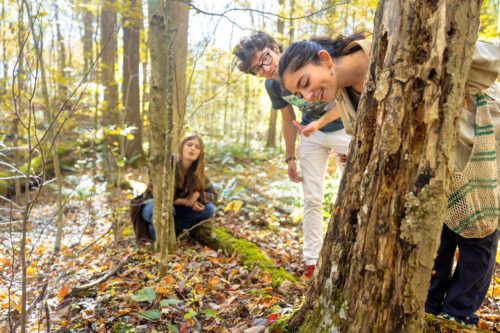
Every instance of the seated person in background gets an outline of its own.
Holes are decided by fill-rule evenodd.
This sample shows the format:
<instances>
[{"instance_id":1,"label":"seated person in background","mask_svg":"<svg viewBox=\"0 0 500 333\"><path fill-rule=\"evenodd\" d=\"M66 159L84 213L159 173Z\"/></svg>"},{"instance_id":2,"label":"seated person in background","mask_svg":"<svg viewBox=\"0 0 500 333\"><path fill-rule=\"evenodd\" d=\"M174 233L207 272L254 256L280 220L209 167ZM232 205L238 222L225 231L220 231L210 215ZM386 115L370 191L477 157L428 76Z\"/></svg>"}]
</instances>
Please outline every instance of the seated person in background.
<instances>
[{"instance_id":1,"label":"seated person in background","mask_svg":"<svg viewBox=\"0 0 500 333\"><path fill-rule=\"evenodd\" d=\"M205 175L204 145L200 136L196 135L191 135L184 138L181 143L179 149L179 158L176 164L174 203L174 218L176 235L179 236L183 230L189 229L203 221L209 219L214 215L215 209L213 202L217 200L217 194L210 181ZM155 240L155 233L153 225L153 199L148 199L144 204L141 210L141 215L143 219L148 225L149 235L151 239Z\"/></svg>"}]
</instances>

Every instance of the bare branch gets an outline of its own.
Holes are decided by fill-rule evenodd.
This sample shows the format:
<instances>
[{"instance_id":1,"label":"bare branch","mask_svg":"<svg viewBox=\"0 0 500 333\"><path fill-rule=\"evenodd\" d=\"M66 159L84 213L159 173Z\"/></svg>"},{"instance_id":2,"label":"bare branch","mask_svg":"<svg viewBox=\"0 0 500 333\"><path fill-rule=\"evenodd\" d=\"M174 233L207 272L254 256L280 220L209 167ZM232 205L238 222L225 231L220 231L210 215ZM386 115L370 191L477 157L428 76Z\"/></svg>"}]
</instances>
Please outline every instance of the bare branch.
<instances>
[{"instance_id":1,"label":"bare branch","mask_svg":"<svg viewBox=\"0 0 500 333\"><path fill-rule=\"evenodd\" d=\"M219 16L224 17L236 25L241 28L238 24L234 22L226 16L227 13L232 12L242 12L244 11L249 12L253 12L258 13L264 15L273 16L285 20L294 21L292 20L306 19L328 10L334 7L350 3L352 1L348 0L343 2L333 4L325 7L319 10L306 15L294 17L289 17L266 11L259 10L251 8L231 8L226 10L221 13L214 13L208 12L197 7L193 5L190 1L184 0L174 0L188 5L195 10L200 13L211 16Z\"/></svg>"}]
</instances>

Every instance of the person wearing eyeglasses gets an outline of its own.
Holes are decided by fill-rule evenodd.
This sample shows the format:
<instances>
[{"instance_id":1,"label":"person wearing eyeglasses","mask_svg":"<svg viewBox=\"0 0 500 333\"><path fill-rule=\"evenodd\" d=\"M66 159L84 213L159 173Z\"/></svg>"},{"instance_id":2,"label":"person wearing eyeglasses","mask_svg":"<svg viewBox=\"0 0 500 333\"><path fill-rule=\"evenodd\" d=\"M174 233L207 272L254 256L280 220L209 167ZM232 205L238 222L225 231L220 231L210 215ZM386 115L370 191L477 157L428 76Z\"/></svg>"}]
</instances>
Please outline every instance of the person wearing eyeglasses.
<instances>
[{"instance_id":1,"label":"person wearing eyeglasses","mask_svg":"<svg viewBox=\"0 0 500 333\"><path fill-rule=\"evenodd\" d=\"M338 111L334 103L314 102L307 102L299 96L296 96L284 88L279 78L278 65L283 48L269 35L259 31L241 40L232 52L236 57L237 66L241 72L265 78L265 87L270 98L273 108L281 110L282 118L282 128L286 149L285 163L287 163L289 179L294 182L302 182L304 199L303 230L303 244L304 276L309 279L314 271L323 241L322 211L323 195L324 188L323 184L329 155L333 152L337 162L339 173L343 170L350 141L350 137L345 131ZM300 165L300 175L297 168L295 150L296 134L300 132L300 142L298 146L297 155ZM297 121L293 106L300 110L302 115L300 123ZM322 96L317 96L319 101Z\"/></svg>"}]
</instances>

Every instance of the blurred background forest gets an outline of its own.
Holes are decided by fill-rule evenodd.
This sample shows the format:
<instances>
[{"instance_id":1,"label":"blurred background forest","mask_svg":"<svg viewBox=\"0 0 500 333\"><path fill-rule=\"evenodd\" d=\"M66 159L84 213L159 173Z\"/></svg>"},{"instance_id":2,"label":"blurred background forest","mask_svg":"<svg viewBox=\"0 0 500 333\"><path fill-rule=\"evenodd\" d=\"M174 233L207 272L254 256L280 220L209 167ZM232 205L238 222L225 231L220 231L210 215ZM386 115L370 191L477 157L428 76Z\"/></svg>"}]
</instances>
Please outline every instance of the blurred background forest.
<instances>
[{"instance_id":1,"label":"blurred background forest","mask_svg":"<svg viewBox=\"0 0 500 333\"><path fill-rule=\"evenodd\" d=\"M123 1L14 1L2 0L0 7L1 23L0 42L1 46L0 91L3 120L0 129L0 143L5 147L27 147L27 117L33 116L31 122L40 140L51 128L58 137L58 153L63 155L70 151L79 155L78 159L62 164L62 168L75 168L74 163L103 150L105 132L120 140L111 143L119 165L132 164L148 155L150 141L149 86L151 73L148 46L147 4L139 0ZM277 0L273 1L193 1L186 19L190 30L176 30L174 39L181 43L187 41L185 62L175 66L185 67L185 87L176 97L185 112L181 126L188 132L199 132L208 144L222 146L229 143L236 149L253 151L268 147L281 147L279 116L272 110L261 80L255 77L243 75L233 68L232 48L239 39L257 30L269 32L285 46L293 41L321 35L349 34L356 31L365 31L369 36L377 1L372 0L326 1ZM486 0L481 17L480 39L498 43L498 1ZM25 150L9 150L5 158L18 159L15 164L19 167L26 162ZM34 170L41 167L35 159ZM35 113L25 112L30 107Z\"/></svg>"},{"instance_id":2,"label":"blurred background forest","mask_svg":"<svg viewBox=\"0 0 500 333\"><path fill-rule=\"evenodd\" d=\"M51 296L60 301L72 291L64 282L72 266L58 262L57 253L73 260L92 250L99 252L105 246L98 243L110 234L116 246L127 233L127 206L132 194L143 190L148 180L147 167L151 162L152 95L151 44L158 41L150 29L149 10L157 0L0 0L0 173L0 332L7 327L25 327L30 316L42 316ZM252 192L261 192L259 181L267 182L267 201L282 197L285 205L300 207L298 186L288 184L283 157L283 145L279 112L272 109L261 78L241 74L234 66L232 50L240 38L258 30L267 31L286 47L291 42L315 36L345 34L363 30L370 39L377 0L295 0L249 1L241 0L193 1L174 1L172 14L176 73L174 87L174 119L180 133L198 133L205 141L209 166L224 200L240 199L255 202ZM499 44L499 0L484 0L479 39ZM330 203L337 179L330 174L326 192ZM259 179L235 184L237 175ZM267 208L255 203L251 216L255 221L256 211ZM246 186L247 198L233 193Z\"/></svg>"}]
</instances>

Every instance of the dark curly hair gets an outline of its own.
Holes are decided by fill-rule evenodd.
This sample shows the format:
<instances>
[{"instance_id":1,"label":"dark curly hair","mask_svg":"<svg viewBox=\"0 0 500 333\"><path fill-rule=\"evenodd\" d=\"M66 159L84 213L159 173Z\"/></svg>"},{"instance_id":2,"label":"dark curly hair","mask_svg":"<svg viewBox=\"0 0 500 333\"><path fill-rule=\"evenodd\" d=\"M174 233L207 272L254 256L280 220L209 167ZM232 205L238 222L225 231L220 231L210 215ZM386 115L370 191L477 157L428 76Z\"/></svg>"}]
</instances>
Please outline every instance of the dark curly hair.
<instances>
[{"instance_id":1,"label":"dark curly hair","mask_svg":"<svg viewBox=\"0 0 500 333\"><path fill-rule=\"evenodd\" d=\"M282 47L276 40L266 33L261 31L258 31L246 37L241 39L236 47L234 48L232 53L236 56L235 61L236 65L240 71L249 74L254 74L251 70L251 66L252 60L257 52L264 50L267 47L276 49L282 52Z\"/></svg>"},{"instance_id":2,"label":"dark curly hair","mask_svg":"<svg viewBox=\"0 0 500 333\"><path fill-rule=\"evenodd\" d=\"M320 60L319 59L318 52L325 49L333 59L350 54L362 49L359 45L349 46L353 41L364 39L364 35L361 33L356 33L349 36L344 36L340 35L333 39L326 37L312 38L314 39L295 42L290 45L281 56L279 63L279 75L282 80L285 71L295 72L296 71L309 63L318 64Z\"/></svg>"}]
</instances>

